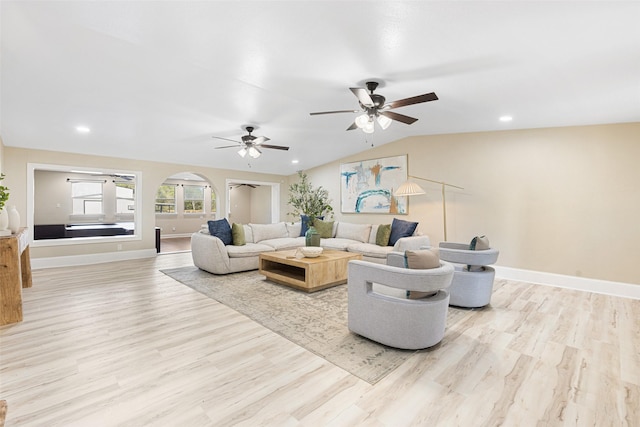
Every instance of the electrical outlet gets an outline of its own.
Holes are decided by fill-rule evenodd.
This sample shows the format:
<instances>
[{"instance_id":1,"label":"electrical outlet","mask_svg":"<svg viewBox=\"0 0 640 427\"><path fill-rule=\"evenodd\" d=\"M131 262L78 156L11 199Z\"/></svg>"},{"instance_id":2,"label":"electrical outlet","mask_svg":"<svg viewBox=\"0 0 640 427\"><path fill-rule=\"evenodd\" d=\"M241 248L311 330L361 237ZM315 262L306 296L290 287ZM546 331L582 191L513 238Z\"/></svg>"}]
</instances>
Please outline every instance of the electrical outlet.
<instances>
[{"instance_id":1,"label":"electrical outlet","mask_svg":"<svg viewBox=\"0 0 640 427\"><path fill-rule=\"evenodd\" d=\"M122 244L117 244L117 250L120 251L122 250Z\"/></svg>"},{"instance_id":2,"label":"electrical outlet","mask_svg":"<svg viewBox=\"0 0 640 427\"><path fill-rule=\"evenodd\" d=\"M176 230L176 228L174 227L172 227L172 231L175 232Z\"/></svg>"}]
</instances>

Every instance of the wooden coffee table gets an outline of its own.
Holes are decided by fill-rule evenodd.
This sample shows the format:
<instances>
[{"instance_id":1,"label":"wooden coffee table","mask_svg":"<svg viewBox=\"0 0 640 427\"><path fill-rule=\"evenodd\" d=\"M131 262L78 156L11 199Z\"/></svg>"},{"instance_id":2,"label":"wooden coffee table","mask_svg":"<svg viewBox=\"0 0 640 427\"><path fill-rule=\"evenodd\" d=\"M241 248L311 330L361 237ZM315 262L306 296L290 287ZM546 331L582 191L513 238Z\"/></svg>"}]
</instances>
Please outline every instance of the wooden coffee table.
<instances>
[{"instance_id":1,"label":"wooden coffee table","mask_svg":"<svg viewBox=\"0 0 640 427\"><path fill-rule=\"evenodd\" d=\"M259 272L264 275L270 280L277 283L309 292L313 292L347 282L347 267L349 261L362 259L362 255L343 251L329 250L324 250L322 254L315 258L303 258L299 259L295 257L296 250L281 251L264 253L259 254Z\"/></svg>"}]
</instances>

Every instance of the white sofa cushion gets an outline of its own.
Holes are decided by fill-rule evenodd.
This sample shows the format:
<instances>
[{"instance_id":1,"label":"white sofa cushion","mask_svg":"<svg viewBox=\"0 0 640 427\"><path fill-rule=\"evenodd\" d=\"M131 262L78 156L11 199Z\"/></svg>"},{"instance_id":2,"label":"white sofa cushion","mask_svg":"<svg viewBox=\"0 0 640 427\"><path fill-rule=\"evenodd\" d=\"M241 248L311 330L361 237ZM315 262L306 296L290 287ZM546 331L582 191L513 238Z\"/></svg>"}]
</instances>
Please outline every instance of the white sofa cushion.
<instances>
[{"instance_id":1,"label":"white sofa cushion","mask_svg":"<svg viewBox=\"0 0 640 427\"><path fill-rule=\"evenodd\" d=\"M253 240L255 243L259 243L264 240L279 238L289 238L286 225L283 221L279 223L269 224L249 224L252 229L253 235Z\"/></svg>"},{"instance_id":2,"label":"white sofa cushion","mask_svg":"<svg viewBox=\"0 0 640 427\"><path fill-rule=\"evenodd\" d=\"M348 246L352 244L357 243L355 241L350 239L334 238L321 238L320 242L320 246L326 249L346 251Z\"/></svg>"},{"instance_id":3,"label":"white sofa cushion","mask_svg":"<svg viewBox=\"0 0 640 427\"><path fill-rule=\"evenodd\" d=\"M227 245L226 248L229 258L237 258L254 257L258 255L263 252L272 252L274 249L270 246L262 244L251 243L247 243L246 245L240 246Z\"/></svg>"},{"instance_id":4,"label":"white sofa cushion","mask_svg":"<svg viewBox=\"0 0 640 427\"><path fill-rule=\"evenodd\" d=\"M261 245L266 245L271 247L275 250L279 251L286 250L295 249L305 245L305 237L288 237L284 238L268 239L260 242Z\"/></svg>"},{"instance_id":5,"label":"white sofa cushion","mask_svg":"<svg viewBox=\"0 0 640 427\"><path fill-rule=\"evenodd\" d=\"M387 254L393 251L393 247L389 246L379 246L375 244L367 243L351 243L347 248L348 251L362 254L364 256L374 258L381 258L386 260Z\"/></svg>"},{"instance_id":6,"label":"white sofa cushion","mask_svg":"<svg viewBox=\"0 0 640 427\"><path fill-rule=\"evenodd\" d=\"M371 231L371 224L355 224L351 223L339 222L337 228L335 235L336 238L348 239L353 240L364 243L368 242L370 237Z\"/></svg>"}]
</instances>

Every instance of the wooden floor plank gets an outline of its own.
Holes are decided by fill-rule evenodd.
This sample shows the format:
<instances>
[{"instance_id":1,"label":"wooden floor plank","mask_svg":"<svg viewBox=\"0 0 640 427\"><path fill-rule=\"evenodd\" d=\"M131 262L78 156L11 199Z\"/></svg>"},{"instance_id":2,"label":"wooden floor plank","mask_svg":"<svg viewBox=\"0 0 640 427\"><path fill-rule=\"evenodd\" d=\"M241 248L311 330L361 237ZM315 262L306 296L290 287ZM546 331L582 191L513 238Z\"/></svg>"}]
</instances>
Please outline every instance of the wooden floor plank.
<instances>
[{"instance_id":1,"label":"wooden floor plank","mask_svg":"<svg viewBox=\"0 0 640 427\"><path fill-rule=\"evenodd\" d=\"M491 306L477 310L450 308L446 336L438 346L415 353L404 364L374 386L367 383L223 305L200 294L162 274L159 269L193 264L190 253L163 254L151 259L33 271L33 288L24 289L24 322L0 327L0 399L8 400L7 426L78 425L182 426L241 425L341 426L480 425L640 425L640 301L497 279Z\"/></svg>"}]
</instances>

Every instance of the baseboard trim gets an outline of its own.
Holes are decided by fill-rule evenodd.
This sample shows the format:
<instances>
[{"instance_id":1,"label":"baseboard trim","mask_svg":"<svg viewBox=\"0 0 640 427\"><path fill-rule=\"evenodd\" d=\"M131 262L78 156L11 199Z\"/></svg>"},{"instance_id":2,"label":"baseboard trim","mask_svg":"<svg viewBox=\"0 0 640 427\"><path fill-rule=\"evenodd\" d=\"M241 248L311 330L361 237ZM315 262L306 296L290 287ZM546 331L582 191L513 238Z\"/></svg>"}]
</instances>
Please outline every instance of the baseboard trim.
<instances>
[{"instance_id":1,"label":"baseboard trim","mask_svg":"<svg viewBox=\"0 0 640 427\"><path fill-rule=\"evenodd\" d=\"M506 267L494 266L496 273L496 277L511 280L515 280L537 284L577 290L627 298L640 299L640 284L634 284L601 280L581 277L512 268Z\"/></svg>"},{"instance_id":2,"label":"baseboard trim","mask_svg":"<svg viewBox=\"0 0 640 427\"><path fill-rule=\"evenodd\" d=\"M114 252L69 256L38 258L31 258L31 268L35 270L40 269L63 267L69 267L83 265L95 264L135 259L148 258L155 257L157 254L155 249L144 249L146 250L126 251Z\"/></svg>"},{"instance_id":3,"label":"baseboard trim","mask_svg":"<svg viewBox=\"0 0 640 427\"><path fill-rule=\"evenodd\" d=\"M173 234L161 235L161 239L184 238L187 237L192 237L190 236L194 233L192 231L191 233Z\"/></svg>"}]
</instances>

